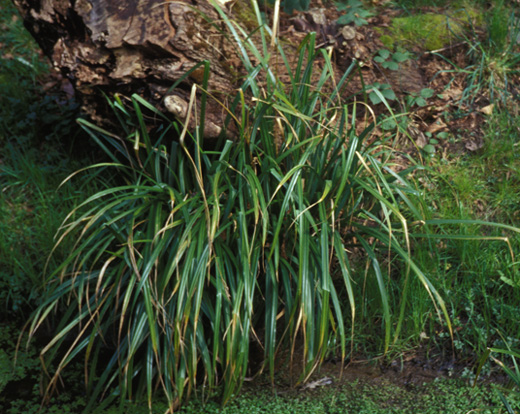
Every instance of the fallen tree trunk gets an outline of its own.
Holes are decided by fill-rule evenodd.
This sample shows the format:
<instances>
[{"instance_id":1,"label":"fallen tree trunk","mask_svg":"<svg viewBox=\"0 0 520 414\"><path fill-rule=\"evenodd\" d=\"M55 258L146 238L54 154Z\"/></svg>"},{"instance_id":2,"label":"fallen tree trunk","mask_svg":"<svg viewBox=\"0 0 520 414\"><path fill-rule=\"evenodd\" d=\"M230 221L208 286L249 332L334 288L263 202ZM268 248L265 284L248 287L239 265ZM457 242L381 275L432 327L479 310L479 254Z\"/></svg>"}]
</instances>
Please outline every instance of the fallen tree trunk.
<instances>
[{"instance_id":1,"label":"fallen tree trunk","mask_svg":"<svg viewBox=\"0 0 520 414\"><path fill-rule=\"evenodd\" d=\"M206 0L195 0L191 2L150 0L13 0L23 17L26 26L56 68L70 80L83 107L93 119L101 121L107 116L100 90L110 96L115 93L126 95L138 93L155 104L162 102L174 83L188 71L204 61L210 61L211 74L208 87L211 92L222 98L236 90L241 64L233 46L226 38L224 24L220 22L217 11ZM194 82L201 84L204 69L200 67L186 78L174 92L179 111L188 100L191 86ZM215 101L208 102L205 133L211 137L219 134L224 111ZM241 7L251 7L245 0ZM177 106L170 104L170 110L175 110Z\"/></svg>"},{"instance_id":2,"label":"fallen tree trunk","mask_svg":"<svg viewBox=\"0 0 520 414\"><path fill-rule=\"evenodd\" d=\"M246 74L233 37L214 6L207 0L172 1L156 0L13 0L22 15L25 25L37 41L56 69L71 82L84 111L96 122L106 124L111 115L101 92L109 96L118 93L126 97L136 92L154 105L167 109L183 122L193 83L201 85L204 72L201 62L208 61L211 69L207 89L215 99L209 99L206 106L204 135L210 139L220 135L227 113L218 101L227 104L229 97L234 97ZM285 15L281 28L286 56L297 59L297 45L310 30L317 33L318 47L332 47L339 78L354 58L369 61L374 51L362 45L374 34L358 32L362 28L338 27L336 23L337 13L335 9L321 7L298 15L290 19ZM221 8L233 22L241 25L247 33L253 33L257 27L257 20L250 0L237 0L224 4L224 0L219 0ZM271 59L273 65L280 65L272 69L283 83L287 83L287 71L283 63L277 59ZM233 136L232 124L226 131L226 136ZM379 43L367 42L377 48ZM172 86L182 80L173 91Z\"/></svg>"}]
</instances>

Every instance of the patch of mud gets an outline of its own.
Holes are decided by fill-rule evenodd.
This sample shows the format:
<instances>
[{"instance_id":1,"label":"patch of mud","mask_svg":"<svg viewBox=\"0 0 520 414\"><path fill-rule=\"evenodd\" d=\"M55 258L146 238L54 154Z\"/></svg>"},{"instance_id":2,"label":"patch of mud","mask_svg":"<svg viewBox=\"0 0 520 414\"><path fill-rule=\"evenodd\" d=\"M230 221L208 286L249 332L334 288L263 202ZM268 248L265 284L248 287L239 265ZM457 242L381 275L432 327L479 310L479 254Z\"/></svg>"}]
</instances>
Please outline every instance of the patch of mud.
<instances>
[{"instance_id":1,"label":"patch of mud","mask_svg":"<svg viewBox=\"0 0 520 414\"><path fill-rule=\"evenodd\" d=\"M286 365L281 364L276 371L274 385L265 373L246 382L244 391L253 391L258 388L271 387L276 394L296 395L301 393L318 392L323 388L339 388L345 385L355 383L374 387L385 386L390 384L411 391L431 382L441 380L455 379L463 381L470 385L474 385L477 363L474 357L460 358L456 359L441 352L435 355L428 354L425 349L419 349L403 354L397 359L389 361L383 357L366 360L360 360L348 361L342 364L339 360L331 359L324 362L305 382L301 382L301 366L294 362L292 369ZM506 385L509 379L502 369L492 368L486 375L482 375L478 378L478 382ZM294 357L294 361L299 361L302 355L298 352Z\"/></svg>"}]
</instances>

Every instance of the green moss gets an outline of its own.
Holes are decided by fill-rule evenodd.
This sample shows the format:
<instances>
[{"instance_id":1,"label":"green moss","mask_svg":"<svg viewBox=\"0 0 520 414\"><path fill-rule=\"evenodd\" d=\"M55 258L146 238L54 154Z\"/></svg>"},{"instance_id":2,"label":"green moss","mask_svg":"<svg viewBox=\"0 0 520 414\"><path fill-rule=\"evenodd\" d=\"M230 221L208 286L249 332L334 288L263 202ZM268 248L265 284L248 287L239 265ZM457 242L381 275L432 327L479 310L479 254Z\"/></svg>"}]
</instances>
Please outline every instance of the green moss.
<instances>
[{"instance_id":1,"label":"green moss","mask_svg":"<svg viewBox=\"0 0 520 414\"><path fill-rule=\"evenodd\" d=\"M380 39L386 48L391 48L398 44L406 48L417 47L427 50L434 50L443 48L463 34L463 32L473 25L479 25L482 21L482 16L477 10L470 8L465 8L454 12L446 14L420 14L395 18L386 32L382 34Z\"/></svg>"},{"instance_id":2,"label":"green moss","mask_svg":"<svg viewBox=\"0 0 520 414\"><path fill-rule=\"evenodd\" d=\"M398 386L385 379L380 381L377 385L363 384L358 381L329 388L325 387L309 391L276 395L269 389L259 390L243 394L223 408L214 402L210 402L204 405L194 400L178 412L182 414L191 414L203 412L210 414L271 413L281 414L294 413L317 413L340 414L348 413L377 414L424 414L480 412L488 414L499 412L501 401L493 388L483 384L473 387L460 380L441 379L427 384L409 384L406 388ZM520 405L518 399L513 396L509 401L514 409Z\"/></svg>"},{"instance_id":3,"label":"green moss","mask_svg":"<svg viewBox=\"0 0 520 414\"><path fill-rule=\"evenodd\" d=\"M244 27L250 32L256 29L259 24L256 17L255 12L249 1L242 0L238 0L233 6L233 13L236 20L240 25Z\"/></svg>"},{"instance_id":4,"label":"green moss","mask_svg":"<svg viewBox=\"0 0 520 414\"><path fill-rule=\"evenodd\" d=\"M391 32L395 39L399 43L410 43L415 46L423 44L426 49L431 50L441 48L449 41L450 34L446 24L446 17L442 15L432 14L428 15L419 15L394 19L391 26Z\"/></svg>"},{"instance_id":5,"label":"green moss","mask_svg":"<svg viewBox=\"0 0 520 414\"><path fill-rule=\"evenodd\" d=\"M392 50L394 47L394 39L389 35L382 35L380 38L380 40L386 48Z\"/></svg>"}]
</instances>

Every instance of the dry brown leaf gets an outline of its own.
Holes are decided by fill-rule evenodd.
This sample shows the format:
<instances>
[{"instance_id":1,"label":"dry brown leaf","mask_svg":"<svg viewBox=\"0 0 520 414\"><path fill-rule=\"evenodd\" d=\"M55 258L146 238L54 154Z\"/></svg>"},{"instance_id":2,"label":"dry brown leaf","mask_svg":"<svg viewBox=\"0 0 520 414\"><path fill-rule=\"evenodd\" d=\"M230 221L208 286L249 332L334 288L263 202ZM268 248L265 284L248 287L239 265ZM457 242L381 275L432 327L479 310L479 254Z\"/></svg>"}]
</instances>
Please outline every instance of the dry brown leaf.
<instances>
[{"instance_id":1,"label":"dry brown leaf","mask_svg":"<svg viewBox=\"0 0 520 414\"><path fill-rule=\"evenodd\" d=\"M465 143L465 148L470 151L476 151L483 147L484 143L483 139L480 138L476 138L478 139L471 140Z\"/></svg>"},{"instance_id":2,"label":"dry brown leaf","mask_svg":"<svg viewBox=\"0 0 520 414\"><path fill-rule=\"evenodd\" d=\"M483 201L479 199L478 199L474 201L475 208L476 208L478 212L483 213L486 209L486 207Z\"/></svg>"},{"instance_id":3,"label":"dry brown leaf","mask_svg":"<svg viewBox=\"0 0 520 414\"><path fill-rule=\"evenodd\" d=\"M332 379L328 377L324 377L324 378L311 382L307 384L302 387L302 390L311 389L311 390L317 387L319 387L332 384Z\"/></svg>"},{"instance_id":4,"label":"dry brown leaf","mask_svg":"<svg viewBox=\"0 0 520 414\"><path fill-rule=\"evenodd\" d=\"M480 109L480 113L481 112L487 115L492 115L494 108L494 104L490 104Z\"/></svg>"},{"instance_id":5,"label":"dry brown leaf","mask_svg":"<svg viewBox=\"0 0 520 414\"><path fill-rule=\"evenodd\" d=\"M427 129L427 132L429 132L432 134L434 134L438 132L447 128L447 124L442 121L441 119L437 119L434 123L430 124Z\"/></svg>"},{"instance_id":6,"label":"dry brown leaf","mask_svg":"<svg viewBox=\"0 0 520 414\"><path fill-rule=\"evenodd\" d=\"M416 136L415 141L418 147L422 149L423 148L427 145L428 141L424 134L420 131L419 130L419 134Z\"/></svg>"},{"instance_id":7,"label":"dry brown leaf","mask_svg":"<svg viewBox=\"0 0 520 414\"><path fill-rule=\"evenodd\" d=\"M443 99L448 100L458 100L462 94L464 90L460 87L456 87L454 86L442 92L442 95Z\"/></svg>"},{"instance_id":8,"label":"dry brown leaf","mask_svg":"<svg viewBox=\"0 0 520 414\"><path fill-rule=\"evenodd\" d=\"M341 34L345 40L353 40L356 36L356 31L353 27L346 25L341 30Z\"/></svg>"}]
</instances>

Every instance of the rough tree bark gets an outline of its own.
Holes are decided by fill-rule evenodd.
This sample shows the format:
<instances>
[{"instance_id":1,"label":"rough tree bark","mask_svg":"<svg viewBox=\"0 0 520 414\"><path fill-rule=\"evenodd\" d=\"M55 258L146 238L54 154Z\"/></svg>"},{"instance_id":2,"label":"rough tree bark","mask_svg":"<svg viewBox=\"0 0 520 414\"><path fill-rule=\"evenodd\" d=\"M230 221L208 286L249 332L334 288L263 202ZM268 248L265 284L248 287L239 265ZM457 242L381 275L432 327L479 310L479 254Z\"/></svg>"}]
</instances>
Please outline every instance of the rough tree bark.
<instances>
[{"instance_id":1,"label":"rough tree bark","mask_svg":"<svg viewBox=\"0 0 520 414\"><path fill-rule=\"evenodd\" d=\"M162 102L174 82L199 63L207 59L211 66L209 89L223 98L235 89L240 68L240 61L231 43L222 35L223 23L209 23L220 21L216 10L205 0L178 1L150 0L13 0L22 15L26 26L56 68L70 80L80 101L94 119L102 120L108 113L103 113L101 91L110 94L117 92L127 95L137 92L157 105ZM222 121L222 108L214 102L208 102L205 133L209 138L218 135ZM174 93L180 116L193 82L200 83L203 72L202 68L192 73ZM249 7L247 0L243 1L241 7Z\"/></svg>"}]
</instances>

